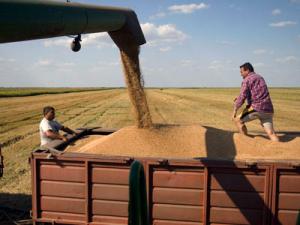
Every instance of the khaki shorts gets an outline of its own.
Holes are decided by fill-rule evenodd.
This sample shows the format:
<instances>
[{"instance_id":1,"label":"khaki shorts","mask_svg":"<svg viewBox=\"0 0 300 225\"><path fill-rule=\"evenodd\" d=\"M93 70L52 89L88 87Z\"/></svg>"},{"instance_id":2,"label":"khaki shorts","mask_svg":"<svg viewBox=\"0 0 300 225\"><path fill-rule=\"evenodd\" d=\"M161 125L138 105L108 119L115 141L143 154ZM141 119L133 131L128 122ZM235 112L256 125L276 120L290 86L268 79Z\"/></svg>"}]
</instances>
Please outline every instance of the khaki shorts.
<instances>
[{"instance_id":1,"label":"khaki shorts","mask_svg":"<svg viewBox=\"0 0 300 225\"><path fill-rule=\"evenodd\" d=\"M249 122L254 120L259 119L262 126L269 129L273 130L273 113L268 113L258 112L254 110L251 108L247 109L249 110L244 110L242 114L240 115L240 119L242 123L244 123Z\"/></svg>"}]
</instances>

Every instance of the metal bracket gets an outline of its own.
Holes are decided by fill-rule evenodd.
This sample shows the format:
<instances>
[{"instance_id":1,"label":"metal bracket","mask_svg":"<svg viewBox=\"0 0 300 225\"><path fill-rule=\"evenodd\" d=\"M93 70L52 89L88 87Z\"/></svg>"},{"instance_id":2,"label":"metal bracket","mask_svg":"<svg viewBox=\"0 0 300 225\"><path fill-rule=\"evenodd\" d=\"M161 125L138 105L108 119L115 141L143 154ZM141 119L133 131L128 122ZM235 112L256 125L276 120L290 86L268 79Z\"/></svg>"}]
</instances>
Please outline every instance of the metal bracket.
<instances>
[{"instance_id":1,"label":"metal bracket","mask_svg":"<svg viewBox=\"0 0 300 225\"><path fill-rule=\"evenodd\" d=\"M293 162L289 164L291 165L290 166L294 168L299 168L300 166L300 162Z\"/></svg>"},{"instance_id":2,"label":"metal bracket","mask_svg":"<svg viewBox=\"0 0 300 225\"><path fill-rule=\"evenodd\" d=\"M246 161L245 163L248 168L258 167L257 166L257 162L253 161L247 161L249 162Z\"/></svg>"},{"instance_id":3,"label":"metal bracket","mask_svg":"<svg viewBox=\"0 0 300 225\"><path fill-rule=\"evenodd\" d=\"M47 159L51 159L53 157L61 155L65 152L61 151L60 151L54 148L50 147L43 146L41 149L44 150L50 154L47 155Z\"/></svg>"},{"instance_id":4,"label":"metal bracket","mask_svg":"<svg viewBox=\"0 0 300 225\"><path fill-rule=\"evenodd\" d=\"M125 163L130 165L134 160L134 158L130 157L126 157L128 158L124 158Z\"/></svg>"},{"instance_id":5,"label":"metal bracket","mask_svg":"<svg viewBox=\"0 0 300 225\"><path fill-rule=\"evenodd\" d=\"M166 159L160 159L159 158L158 163L163 166L169 165L169 161Z\"/></svg>"}]
</instances>

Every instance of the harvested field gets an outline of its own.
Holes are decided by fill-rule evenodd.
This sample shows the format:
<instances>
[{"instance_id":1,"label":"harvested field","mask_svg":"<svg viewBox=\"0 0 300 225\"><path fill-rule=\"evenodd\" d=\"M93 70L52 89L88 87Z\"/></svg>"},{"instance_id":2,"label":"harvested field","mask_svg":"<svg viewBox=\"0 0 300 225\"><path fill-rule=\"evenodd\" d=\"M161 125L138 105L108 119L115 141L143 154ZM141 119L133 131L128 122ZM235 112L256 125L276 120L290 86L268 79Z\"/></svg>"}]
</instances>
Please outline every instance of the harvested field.
<instances>
[{"instance_id":1,"label":"harvested field","mask_svg":"<svg viewBox=\"0 0 300 225\"><path fill-rule=\"evenodd\" d=\"M41 112L45 104L54 106L57 110L57 120L72 128L100 126L107 128L121 128L134 125L135 121L131 111L131 106L126 89L113 89L100 91L20 97L0 98L0 141L3 145L2 150L5 160L4 176L0 180L0 193L6 193L12 196L27 196L31 194L30 166L27 161L31 151L39 146L39 140L38 125L42 117ZM239 136L230 118L232 110L232 101L239 92L239 88L227 89L146 89L148 102L153 121L160 124L200 124L206 128L208 133L217 131L225 137L229 135L230 141ZM294 143L300 135L300 89L271 89L270 90L275 109L274 121L276 131L281 135L282 146ZM263 138L264 134L258 121L249 123L249 133L255 136L244 141L260 140L267 144L274 145ZM231 141L220 150L228 151L227 155L235 155L234 145ZM214 135L209 135L211 139L206 141L210 149L215 148ZM19 199L19 203L14 204L23 205L22 200ZM211 149L206 152L213 152ZM29 199L24 197L25 201Z\"/></svg>"}]
</instances>

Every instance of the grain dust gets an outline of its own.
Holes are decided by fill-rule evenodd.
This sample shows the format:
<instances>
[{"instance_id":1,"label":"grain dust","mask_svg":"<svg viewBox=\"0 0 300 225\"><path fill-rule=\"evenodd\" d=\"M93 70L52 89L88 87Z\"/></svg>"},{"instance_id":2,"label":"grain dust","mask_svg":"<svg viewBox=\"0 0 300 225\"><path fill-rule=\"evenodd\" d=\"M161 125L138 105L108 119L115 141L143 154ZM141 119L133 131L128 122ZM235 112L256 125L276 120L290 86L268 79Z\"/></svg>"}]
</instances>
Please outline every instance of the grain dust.
<instances>
[{"instance_id":1,"label":"grain dust","mask_svg":"<svg viewBox=\"0 0 300 225\"><path fill-rule=\"evenodd\" d=\"M125 79L130 100L133 106L134 114L136 119L136 123L138 128L150 128L152 125L152 121L146 97L144 90L144 81L141 72L139 60L140 47L134 42L132 37L129 32L125 29L115 32L111 32L110 34L112 38L119 48L122 62Z\"/></svg>"}]
</instances>

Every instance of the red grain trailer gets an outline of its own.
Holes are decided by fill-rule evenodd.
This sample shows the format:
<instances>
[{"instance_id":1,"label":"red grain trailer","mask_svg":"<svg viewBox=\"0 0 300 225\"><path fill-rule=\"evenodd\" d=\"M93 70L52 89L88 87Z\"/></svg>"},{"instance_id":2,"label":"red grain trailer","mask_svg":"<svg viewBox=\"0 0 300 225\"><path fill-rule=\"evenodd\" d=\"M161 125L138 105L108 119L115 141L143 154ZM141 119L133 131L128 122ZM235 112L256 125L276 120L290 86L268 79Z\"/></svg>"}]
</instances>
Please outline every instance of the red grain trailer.
<instances>
[{"instance_id":1,"label":"red grain trailer","mask_svg":"<svg viewBox=\"0 0 300 225\"><path fill-rule=\"evenodd\" d=\"M148 202L150 221L152 225L200 225L204 224L217 225L257 225L261 224L286 225L295 225L299 216L300 202L300 161L237 161L215 160L202 158L194 159L148 158L136 158L144 165L146 177ZM112 224L127 224L129 191L129 171L133 158L77 153L63 152L68 143L58 141L44 149L39 149L32 153L31 159L32 171L32 185L33 189L32 198L33 207L32 211L34 223L67 224L93 224L97 225ZM91 129L82 131L69 142L72 142L86 135L101 134L111 134L113 130ZM62 151L61 155L56 152Z\"/></svg>"}]
</instances>

